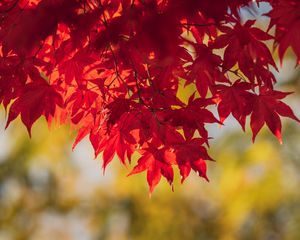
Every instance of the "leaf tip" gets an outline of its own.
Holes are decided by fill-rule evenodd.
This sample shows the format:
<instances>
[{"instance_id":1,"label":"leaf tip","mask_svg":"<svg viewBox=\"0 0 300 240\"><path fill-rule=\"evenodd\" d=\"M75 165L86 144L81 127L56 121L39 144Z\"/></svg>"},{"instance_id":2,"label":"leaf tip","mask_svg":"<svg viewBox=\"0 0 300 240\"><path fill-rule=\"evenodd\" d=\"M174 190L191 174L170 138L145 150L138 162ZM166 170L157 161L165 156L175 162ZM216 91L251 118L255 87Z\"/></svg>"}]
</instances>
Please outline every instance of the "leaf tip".
<instances>
[{"instance_id":1,"label":"leaf tip","mask_svg":"<svg viewBox=\"0 0 300 240\"><path fill-rule=\"evenodd\" d=\"M283 143L283 142L280 130L277 130L275 134L275 135L278 140L281 146Z\"/></svg>"},{"instance_id":2,"label":"leaf tip","mask_svg":"<svg viewBox=\"0 0 300 240\"><path fill-rule=\"evenodd\" d=\"M30 140L32 137L31 130L31 126L26 126L29 136Z\"/></svg>"}]
</instances>

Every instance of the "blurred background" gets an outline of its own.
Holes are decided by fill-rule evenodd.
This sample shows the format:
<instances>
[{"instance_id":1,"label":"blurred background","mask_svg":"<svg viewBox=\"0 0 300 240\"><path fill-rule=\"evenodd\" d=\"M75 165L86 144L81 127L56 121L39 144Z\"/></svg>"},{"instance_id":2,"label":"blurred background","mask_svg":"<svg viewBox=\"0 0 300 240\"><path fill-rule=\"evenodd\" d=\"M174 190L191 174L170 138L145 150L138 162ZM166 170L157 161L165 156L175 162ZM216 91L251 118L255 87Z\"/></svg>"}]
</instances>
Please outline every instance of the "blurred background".
<instances>
[{"instance_id":1,"label":"blurred background","mask_svg":"<svg viewBox=\"0 0 300 240\"><path fill-rule=\"evenodd\" d=\"M8 129L4 131L6 117L5 112L1 107L0 114L0 240L122 240L126 239L139 240L188 240L205 239L232 240L236 239L291 240L300 240L300 129L298 124L290 120L283 119L283 136L284 144L280 145L274 136L265 129L258 136L256 142L252 144L249 129L244 134L238 124L230 117L223 127L211 126L210 131L213 138L209 152L216 162L208 162L210 183L205 182L193 173L182 186L176 172L174 192L163 179L149 199L145 173L129 177L125 177L130 170L115 161L108 167L104 176L101 167L101 157L94 160L92 148L87 139L81 142L72 153L71 146L75 136L67 127L49 129L43 118L34 125L31 140L20 120L13 122ZM300 116L299 101L300 95L300 69L295 69L295 60L289 51L277 76L279 80L278 89L296 92L284 101L291 105L298 117Z\"/></svg>"}]
</instances>

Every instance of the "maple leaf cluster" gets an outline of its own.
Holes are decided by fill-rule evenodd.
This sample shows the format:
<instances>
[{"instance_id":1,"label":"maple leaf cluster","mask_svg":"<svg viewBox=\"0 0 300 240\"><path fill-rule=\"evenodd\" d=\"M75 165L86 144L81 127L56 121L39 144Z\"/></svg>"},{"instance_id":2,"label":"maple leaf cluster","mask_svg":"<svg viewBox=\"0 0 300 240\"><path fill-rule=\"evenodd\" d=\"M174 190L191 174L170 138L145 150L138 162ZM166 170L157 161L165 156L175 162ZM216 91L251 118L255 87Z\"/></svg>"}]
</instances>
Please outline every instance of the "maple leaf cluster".
<instances>
[{"instance_id":1,"label":"maple leaf cluster","mask_svg":"<svg viewBox=\"0 0 300 240\"><path fill-rule=\"evenodd\" d=\"M193 170L206 179L206 161L211 159L207 152L209 136L206 124L222 124L231 113L244 130L249 117L254 140L264 123L281 142L281 116L298 120L289 106L281 100L289 94L274 90L276 79L273 73L277 68L267 43L278 49L281 60L287 48L291 47L300 61L300 2L296 0L270 0L266 1L230 0L113 0L1 0L0 5L0 101L8 111L7 127L19 114L29 133L34 122L42 116L51 121L70 124L78 133L74 146L88 135L96 155L102 153L104 170L116 154L123 164L129 163L134 152L139 154L140 158L130 174L146 171L151 193L163 176L172 185L174 167L178 167L183 182ZM270 3L271 11L265 15L270 18L268 31L255 27L256 20L241 21L240 9L254 7L262 2ZM194 86L196 90L186 101L178 97L179 87ZM213 107L217 107L218 117L212 113Z\"/></svg>"}]
</instances>

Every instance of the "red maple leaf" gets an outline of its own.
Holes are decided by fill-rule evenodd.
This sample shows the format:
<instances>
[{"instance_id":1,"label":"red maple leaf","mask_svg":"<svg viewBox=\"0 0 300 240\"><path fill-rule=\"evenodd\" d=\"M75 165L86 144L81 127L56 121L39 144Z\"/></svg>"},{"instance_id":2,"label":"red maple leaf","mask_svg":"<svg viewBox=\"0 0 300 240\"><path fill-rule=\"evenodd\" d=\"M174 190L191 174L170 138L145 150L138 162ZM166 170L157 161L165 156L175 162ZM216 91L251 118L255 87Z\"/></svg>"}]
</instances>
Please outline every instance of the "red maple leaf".
<instances>
[{"instance_id":1,"label":"red maple leaf","mask_svg":"<svg viewBox=\"0 0 300 240\"><path fill-rule=\"evenodd\" d=\"M250 83L244 82L238 80L230 86L222 85L217 85L216 88L217 89L215 101L217 102L218 106L218 112L220 117L220 121L223 123L228 116L232 114L234 118L238 121L245 131L245 123L246 117L250 112L247 113L247 108L246 110L247 103L252 96L252 93L249 92L252 86Z\"/></svg>"},{"instance_id":2,"label":"red maple leaf","mask_svg":"<svg viewBox=\"0 0 300 240\"><path fill-rule=\"evenodd\" d=\"M299 46L300 38L300 31L299 33L300 25L300 2L296 0L279 0L277 1L272 1L272 5L273 9L267 14L271 19L269 28L275 25L276 26L275 33L275 38L276 42L275 46L279 46L278 48L279 56L282 61L284 54L289 46L291 46L296 54L299 62L300 60L300 44Z\"/></svg>"},{"instance_id":3,"label":"red maple leaf","mask_svg":"<svg viewBox=\"0 0 300 240\"><path fill-rule=\"evenodd\" d=\"M281 130L281 123L280 116L288 117L295 120L299 122L299 120L294 114L290 107L281 101L279 101L291 93L282 92L269 89L262 88L259 95L253 95L251 101L251 106L252 110L251 117L251 121L250 123L253 134L253 142L257 134L265 123L271 131L278 139L280 143L282 143Z\"/></svg>"},{"instance_id":4,"label":"red maple leaf","mask_svg":"<svg viewBox=\"0 0 300 240\"><path fill-rule=\"evenodd\" d=\"M189 62L192 62L192 64L187 66L187 74L186 78L188 83L196 81L195 82L198 91L202 97L206 97L208 89L215 85L218 82L226 82L228 81L222 73L220 68L222 61L220 57L212 53L212 49L207 47L203 44L193 44L195 49L196 55L195 61L190 58Z\"/></svg>"},{"instance_id":5,"label":"red maple leaf","mask_svg":"<svg viewBox=\"0 0 300 240\"><path fill-rule=\"evenodd\" d=\"M248 20L243 26L240 22L236 22L233 28L226 26L221 26L221 31L225 33L225 34L219 36L213 44L214 48L222 48L227 46L224 53L224 61L223 65L224 71L229 71L237 62L240 69L249 79L253 83L255 83L255 78L257 78L257 82L262 85L262 81L268 84L273 83L274 79L272 74L267 75L264 71L269 71L269 65L277 69L277 68L269 49L263 41L270 40L274 38L267 33L258 28L252 26L256 20ZM263 74L263 77L260 75Z\"/></svg>"},{"instance_id":6,"label":"red maple leaf","mask_svg":"<svg viewBox=\"0 0 300 240\"><path fill-rule=\"evenodd\" d=\"M176 159L180 172L182 178L181 179L182 182L187 178L190 173L191 169L192 169L200 175L198 176L205 178L208 182L208 179L206 173L207 168L206 165L205 160L212 160L210 156L208 154L206 149L202 146L204 142L204 140L199 138L196 138L177 146L176 149Z\"/></svg>"},{"instance_id":7,"label":"red maple leaf","mask_svg":"<svg viewBox=\"0 0 300 240\"><path fill-rule=\"evenodd\" d=\"M111 128L111 129L104 125L99 125L96 129L92 129L90 138L95 150L95 157L101 152L103 152L103 169L105 170L106 166L111 162L115 154L116 153L123 164L125 164L126 157L130 161L133 153L137 144L137 142L134 136L135 133L133 131L136 127L137 121L133 114L127 113L128 114L123 114L118 124Z\"/></svg>"},{"instance_id":8,"label":"red maple leaf","mask_svg":"<svg viewBox=\"0 0 300 240\"><path fill-rule=\"evenodd\" d=\"M159 148L151 147L143 151L142 150L142 155L138 161L137 165L132 170L129 175L136 174L147 170L147 180L149 185L150 193L154 190L155 186L160 182L161 176L164 176L171 185L173 182L173 169L171 165L176 163L171 151L165 148Z\"/></svg>"},{"instance_id":9,"label":"red maple leaf","mask_svg":"<svg viewBox=\"0 0 300 240\"><path fill-rule=\"evenodd\" d=\"M31 133L31 128L34 122L43 115L47 118L54 116L55 110L57 106L63 107L63 100L60 94L56 91L44 80L40 80L39 82L35 82L29 83L25 85L24 89L17 99L14 101L9 110L9 114L6 126L6 128L9 126L10 122L14 120L20 113L21 119L24 124L27 128L30 135Z\"/></svg>"}]
</instances>

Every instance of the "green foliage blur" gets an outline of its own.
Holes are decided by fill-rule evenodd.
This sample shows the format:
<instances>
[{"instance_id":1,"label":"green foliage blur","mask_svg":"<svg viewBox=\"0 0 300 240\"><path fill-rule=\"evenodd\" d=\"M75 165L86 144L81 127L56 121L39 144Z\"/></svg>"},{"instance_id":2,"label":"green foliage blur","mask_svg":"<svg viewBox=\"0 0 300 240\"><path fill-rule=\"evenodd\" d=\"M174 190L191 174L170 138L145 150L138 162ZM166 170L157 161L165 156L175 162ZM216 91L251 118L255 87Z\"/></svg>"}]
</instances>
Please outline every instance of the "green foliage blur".
<instances>
[{"instance_id":1,"label":"green foliage blur","mask_svg":"<svg viewBox=\"0 0 300 240\"><path fill-rule=\"evenodd\" d=\"M150 199L144 173L137 176L125 177L132 167L120 165L116 160L108 168L103 176L100 157L94 160L90 144L85 139L72 153L71 148L73 134L69 129L54 127L50 132L44 120L40 120L33 128L32 140L28 137L25 127L19 122L14 122L10 128L0 133L0 240L126 240L189 240L204 239L233 240L238 239L295 240L300 239L300 158L300 133L298 124L288 120L284 126L284 144L280 145L274 137L267 131L261 133L254 145L248 132L244 133L239 129L224 130L226 126L214 130L217 139L212 141L210 153L216 162L208 162L210 183L207 183L194 174L181 186L177 171L174 192L164 180L158 186ZM298 88L299 77L293 75L290 81L282 84L287 90ZM289 99L299 117L296 104L300 97L295 95ZM1 130L4 130L4 111L1 111Z\"/></svg>"}]
</instances>

